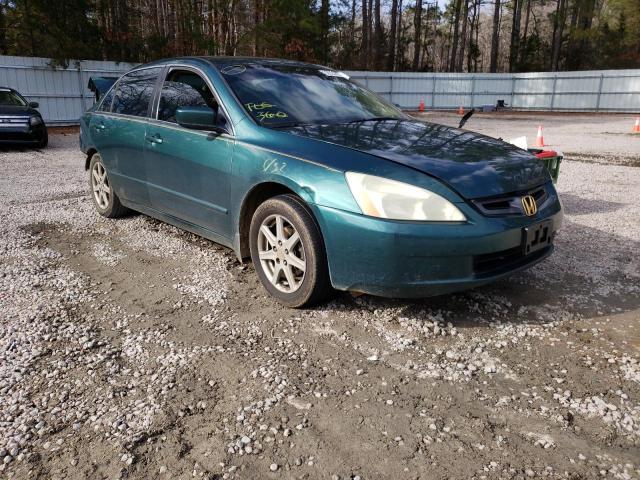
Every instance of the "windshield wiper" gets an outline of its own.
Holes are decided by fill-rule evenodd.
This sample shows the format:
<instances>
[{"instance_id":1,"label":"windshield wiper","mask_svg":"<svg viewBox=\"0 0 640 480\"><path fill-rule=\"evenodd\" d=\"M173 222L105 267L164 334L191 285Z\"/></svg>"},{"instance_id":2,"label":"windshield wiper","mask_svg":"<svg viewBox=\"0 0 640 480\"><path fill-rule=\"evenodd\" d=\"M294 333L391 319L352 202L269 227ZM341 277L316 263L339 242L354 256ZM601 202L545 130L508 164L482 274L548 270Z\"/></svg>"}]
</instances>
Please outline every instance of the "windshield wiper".
<instances>
[{"instance_id":1,"label":"windshield wiper","mask_svg":"<svg viewBox=\"0 0 640 480\"><path fill-rule=\"evenodd\" d=\"M287 128L310 125L300 122L290 121L292 122L273 123L275 124L262 123L261 125L270 128Z\"/></svg>"},{"instance_id":2,"label":"windshield wiper","mask_svg":"<svg viewBox=\"0 0 640 480\"><path fill-rule=\"evenodd\" d=\"M311 123L295 122L296 121L269 124L271 123L261 123L261 125L266 127L275 129L284 128L300 127L320 125L331 125L333 122L329 120L327 121L319 121ZM398 121L403 120L403 118L393 117L371 117L369 118L358 119L354 120L341 122L335 122L337 124L341 124L362 123L372 121Z\"/></svg>"},{"instance_id":3,"label":"windshield wiper","mask_svg":"<svg viewBox=\"0 0 640 480\"><path fill-rule=\"evenodd\" d=\"M346 122L344 123L360 123L372 121L385 121L389 120L398 121L403 120L402 118L394 117L386 117L380 116L382 117L372 117L360 119L358 119Z\"/></svg>"}]
</instances>

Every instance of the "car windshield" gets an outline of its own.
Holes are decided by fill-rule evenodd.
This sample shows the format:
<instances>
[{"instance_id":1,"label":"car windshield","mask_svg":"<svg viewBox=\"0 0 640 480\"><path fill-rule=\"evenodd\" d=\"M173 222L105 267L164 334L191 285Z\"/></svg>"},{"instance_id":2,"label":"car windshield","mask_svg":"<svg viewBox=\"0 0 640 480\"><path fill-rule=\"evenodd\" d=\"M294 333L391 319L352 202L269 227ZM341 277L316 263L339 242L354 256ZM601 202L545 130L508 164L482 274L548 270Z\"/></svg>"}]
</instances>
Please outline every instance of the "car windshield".
<instances>
[{"instance_id":1,"label":"car windshield","mask_svg":"<svg viewBox=\"0 0 640 480\"><path fill-rule=\"evenodd\" d=\"M25 106L27 105L26 101L17 93L9 90L0 90L0 105L6 105Z\"/></svg>"},{"instance_id":2,"label":"car windshield","mask_svg":"<svg viewBox=\"0 0 640 480\"><path fill-rule=\"evenodd\" d=\"M309 65L265 64L230 64L221 67L221 71L229 85L246 109L259 124L274 128L307 124L330 124L354 122L362 122L381 119L401 119L406 117L400 110L386 102L371 92L349 80L348 76L340 72Z\"/></svg>"}]
</instances>

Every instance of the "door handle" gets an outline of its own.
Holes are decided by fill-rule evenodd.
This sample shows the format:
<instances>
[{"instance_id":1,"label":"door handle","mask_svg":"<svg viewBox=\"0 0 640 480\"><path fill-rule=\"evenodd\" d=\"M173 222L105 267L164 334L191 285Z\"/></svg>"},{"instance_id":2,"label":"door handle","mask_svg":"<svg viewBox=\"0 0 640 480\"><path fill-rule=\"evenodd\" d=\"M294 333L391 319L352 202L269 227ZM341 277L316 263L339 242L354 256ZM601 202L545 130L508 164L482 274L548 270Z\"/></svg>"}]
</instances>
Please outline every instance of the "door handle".
<instances>
[{"instance_id":1,"label":"door handle","mask_svg":"<svg viewBox=\"0 0 640 480\"><path fill-rule=\"evenodd\" d=\"M103 130L107 127L103 124L98 124L94 125L94 127L96 130Z\"/></svg>"},{"instance_id":2,"label":"door handle","mask_svg":"<svg viewBox=\"0 0 640 480\"><path fill-rule=\"evenodd\" d=\"M145 138L146 140L147 141L153 144L161 144L163 141L159 134L157 134L149 136L148 134Z\"/></svg>"}]
</instances>

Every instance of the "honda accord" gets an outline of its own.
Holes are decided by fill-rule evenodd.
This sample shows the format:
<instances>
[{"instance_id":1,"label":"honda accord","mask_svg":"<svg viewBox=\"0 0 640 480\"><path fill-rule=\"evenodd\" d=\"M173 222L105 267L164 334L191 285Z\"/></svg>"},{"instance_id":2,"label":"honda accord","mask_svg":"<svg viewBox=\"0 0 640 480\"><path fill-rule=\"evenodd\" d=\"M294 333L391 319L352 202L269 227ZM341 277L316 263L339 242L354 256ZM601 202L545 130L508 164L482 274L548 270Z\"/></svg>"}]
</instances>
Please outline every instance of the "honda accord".
<instances>
[{"instance_id":1,"label":"honda accord","mask_svg":"<svg viewBox=\"0 0 640 480\"><path fill-rule=\"evenodd\" d=\"M98 213L111 219L135 210L177 226L231 248L240 260L250 258L265 289L286 306L299 307L320 302L334 289L393 297L427 297L479 286L530 267L552 254L554 238L562 222L561 204L545 164L526 151L496 139L459 129L418 121L349 78L347 74L322 66L284 60L230 57L191 57L165 60L141 66L122 76L95 106L82 116L80 137L93 200Z\"/></svg>"}]
</instances>

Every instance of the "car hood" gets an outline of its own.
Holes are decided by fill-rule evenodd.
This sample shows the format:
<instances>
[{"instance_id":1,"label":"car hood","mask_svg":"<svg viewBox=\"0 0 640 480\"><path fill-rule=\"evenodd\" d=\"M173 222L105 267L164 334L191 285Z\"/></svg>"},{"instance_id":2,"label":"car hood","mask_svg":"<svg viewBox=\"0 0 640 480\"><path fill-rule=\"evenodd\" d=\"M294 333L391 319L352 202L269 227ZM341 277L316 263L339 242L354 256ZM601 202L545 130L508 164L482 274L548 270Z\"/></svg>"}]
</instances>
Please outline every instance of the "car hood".
<instances>
[{"instance_id":1,"label":"car hood","mask_svg":"<svg viewBox=\"0 0 640 480\"><path fill-rule=\"evenodd\" d=\"M29 116L38 112L30 106L8 105L0 105L0 116L9 115L13 116L16 115L20 115Z\"/></svg>"},{"instance_id":2,"label":"car hood","mask_svg":"<svg viewBox=\"0 0 640 480\"><path fill-rule=\"evenodd\" d=\"M291 133L368 153L410 167L439 179L447 184L465 198L478 198L530 189L548 181L550 177L543 163L530 153L505 142L476 133L437 124L406 120L382 120L346 124L298 126L286 130Z\"/></svg>"}]
</instances>

